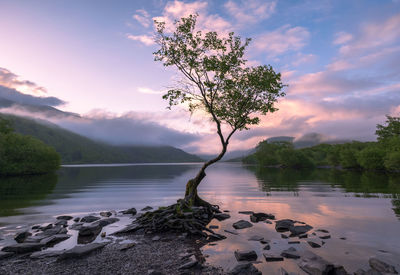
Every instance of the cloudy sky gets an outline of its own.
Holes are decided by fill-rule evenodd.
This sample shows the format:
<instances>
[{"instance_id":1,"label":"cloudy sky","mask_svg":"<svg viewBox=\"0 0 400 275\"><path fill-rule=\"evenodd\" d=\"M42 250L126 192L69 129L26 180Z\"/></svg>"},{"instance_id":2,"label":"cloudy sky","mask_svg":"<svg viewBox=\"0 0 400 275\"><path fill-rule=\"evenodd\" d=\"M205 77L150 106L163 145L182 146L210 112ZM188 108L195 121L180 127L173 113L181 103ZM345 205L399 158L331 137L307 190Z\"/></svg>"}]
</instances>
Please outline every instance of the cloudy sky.
<instances>
[{"instance_id":1,"label":"cloudy sky","mask_svg":"<svg viewBox=\"0 0 400 275\"><path fill-rule=\"evenodd\" d=\"M233 0L223 1L168 1L158 0L136 1L44 1L14 1L0 0L0 85L30 95L44 97L62 110L83 114L87 117L118 120L145 120L155 127L159 126L166 131L165 144L171 136L167 133L181 133L183 137L181 148L194 152L212 153L217 149L218 142L208 120L200 115L191 117L182 110L166 111L166 103L161 98L162 92L173 83L176 73L153 61L152 52L158 48L153 42L153 18L170 22L190 13L199 12L199 26L205 30L215 30L222 33L233 31L243 37L249 37L253 39L246 56L252 65L269 64L282 73L284 82L289 85L286 89L287 96L278 103L280 111L263 118L260 125L249 131L239 133L231 142L232 149L245 149L253 146L266 137L281 135L299 136L311 132L317 132L333 138L346 138L362 140L374 140L375 125L384 121L385 114L400 115L400 0L325 1L321 0L289 1Z\"/></svg>"}]
</instances>

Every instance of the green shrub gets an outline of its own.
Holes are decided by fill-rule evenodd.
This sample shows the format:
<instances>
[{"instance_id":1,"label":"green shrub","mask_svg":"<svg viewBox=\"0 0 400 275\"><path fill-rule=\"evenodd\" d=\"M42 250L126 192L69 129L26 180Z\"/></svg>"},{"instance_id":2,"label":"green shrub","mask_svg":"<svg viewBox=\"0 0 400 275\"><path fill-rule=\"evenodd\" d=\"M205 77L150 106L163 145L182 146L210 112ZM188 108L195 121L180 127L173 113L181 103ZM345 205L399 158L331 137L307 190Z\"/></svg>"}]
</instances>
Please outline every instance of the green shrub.
<instances>
[{"instance_id":1,"label":"green shrub","mask_svg":"<svg viewBox=\"0 0 400 275\"><path fill-rule=\"evenodd\" d=\"M384 158L385 154L384 150L383 150L377 146L369 146L357 153L357 158L358 162L362 168L369 170L382 170L385 168L384 165Z\"/></svg>"},{"instance_id":2,"label":"green shrub","mask_svg":"<svg viewBox=\"0 0 400 275\"><path fill-rule=\"evenodd\" d=\"M391 152L387 153L384 159L384 166L387 170L391 171L400 170L400 151L393 151L395 152Z\"/></svg>"}]
</instances>

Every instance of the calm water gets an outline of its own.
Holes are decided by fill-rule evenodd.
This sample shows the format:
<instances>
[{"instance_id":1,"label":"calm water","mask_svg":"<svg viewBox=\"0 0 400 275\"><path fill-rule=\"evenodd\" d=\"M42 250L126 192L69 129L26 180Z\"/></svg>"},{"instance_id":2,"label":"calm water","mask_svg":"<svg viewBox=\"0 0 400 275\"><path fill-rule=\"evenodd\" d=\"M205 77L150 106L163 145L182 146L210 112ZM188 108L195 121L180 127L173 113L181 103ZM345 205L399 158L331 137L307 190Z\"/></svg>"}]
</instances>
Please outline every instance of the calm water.
<instances>
[{"instance_id":1,"label":"calm water","mask_svg":"<svg viewBox=\"0 0 400 275\"><path fill-rule=\"evenodd\" d=\"M335 263L343 264L349 272L361 267L367 267L369 256L378 256L393 264L400 270L398 263L400 258L400 177L381 174L324 170L303 171L272 169L261 169L236 163L222 163L210 168L204 181L200 187L201 197L230 211L232 218L221 222L215 221L211 223L221 226L216 231L229 237L213 246L204 246L203 250L209 262L229 269L237 263L233 255L235 249L256 249L261 262L256 266L267 274L273 274L283 263L266 263L262 257L262 244L246 240L253 235L260 235L272 241L270 253L279 253L284 249L293 246L300 250L310 250ZM62 214L76 215L107 210L118 210L134 207L140 209L145 206L163 206L174 202L181 197L187 180L195 175L201 164L173 164L89 166L64 167L55 175L18 178L0 178L0 233L6 240L20 227L51 221L56 216ZM263 223L254 224L252 228L241 230L238 236L225 233L223 229L232 229L232 223L240 219L249 220L248 216L236 213L243 210L250 210L275 214L278 219L289 218L305 222L316 228L323 228L329 230L332 236L322 248L313 249L304 242L291 246L274 229L274 225ZM285 260L283 267L301 273L294 260ZM5 241L0 241L1 248ZM348 240L340 240L342 236Z\"/></svg>"}]
</instances>

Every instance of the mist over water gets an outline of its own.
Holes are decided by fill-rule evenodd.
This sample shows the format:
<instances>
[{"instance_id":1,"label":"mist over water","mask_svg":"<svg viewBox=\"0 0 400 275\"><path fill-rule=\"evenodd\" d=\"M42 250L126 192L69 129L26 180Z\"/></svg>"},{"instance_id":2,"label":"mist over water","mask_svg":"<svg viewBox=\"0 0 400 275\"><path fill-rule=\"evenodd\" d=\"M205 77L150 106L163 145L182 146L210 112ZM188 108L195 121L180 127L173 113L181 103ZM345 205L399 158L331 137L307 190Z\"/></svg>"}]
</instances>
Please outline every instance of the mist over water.
<instances>
[{"instance_id":1,"label":"mist over water","mask_svg":"<svg viewBox=\"0 0 400 275\"><path fill-rule=\"evenodd\" d=\"M247 240L255 234L271 240L271 252L279 252L289 247L286 239L282 239L272 225L261 222L254 224L251 228L240 230L240 235L236 236L226 233L224 229L233 229L231 224L241 219L249 220L249 216L237 212L248 210L274 214L278 220L287 218L305 222L316 229L321 228L329 230L332 237L321 249L311 249L305 241L295 246L299 250L310 250L335 263L343 264L347 270L351 272L360 267L366 267L370 256L383 256L391 263L400 257L400 240L397 235L400 230L400 176L381 174L321 169L317 170L294 170L258 168L237 163L221 163L210 167L199 191L202 197L225 210L230 210L231 219L220 222L213 220L211 224L218 225L217 232L229 237L213 246L203 246L203 253L210 255L206 260L229 270L237 263L233 253L235 249L253 249L257 252L262 263L256 264L260 270L277 271L282 264L266 264L262 259L262 243ZM188 179L195 175L201 164L197 163L187 164L152 164L80 166L64 167L55 175L18 178L0 178L0 235L11 236L20 227L51 221L59 214L71 214L75 216L106 210L119 210L135 207L139 210L148 205L155 207L171 204L183 195L185 185ZM284 265L291 270L296 270L297 264L292 260L285 260ZM346 237L345 241L339 237ZM0 247L4 245L0 240Z\"/></svg>"}]
</instances>

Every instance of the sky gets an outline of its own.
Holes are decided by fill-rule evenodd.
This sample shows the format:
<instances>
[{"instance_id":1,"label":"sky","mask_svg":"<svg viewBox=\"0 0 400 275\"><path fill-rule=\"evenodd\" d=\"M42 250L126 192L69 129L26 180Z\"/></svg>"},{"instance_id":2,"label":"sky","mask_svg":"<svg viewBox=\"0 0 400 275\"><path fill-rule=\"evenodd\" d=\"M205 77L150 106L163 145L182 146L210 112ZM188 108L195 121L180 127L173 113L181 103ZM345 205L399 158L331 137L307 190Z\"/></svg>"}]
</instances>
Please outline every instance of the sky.
<instances>
[{"instance_id":1,"label":"sky","mask_svg":"<svg viewBox=\"0 0 400 275\"><path fill-rule=\"evenodd\" d=\"M61 110L78 113L103 125L123 120L135 125L140 121L159 127L160 142L171 143L180 133L183 137L176 146L194 153L215 153L219 147L215 129L208 119L201 114L191 116L179 108L168 111L160 95L173 83L177 72L154 61L152 53L158 48L153 40L154 30L153 19L163 20L168 23L194 12L199 13L198 26L205 31L214 30L222 34L232 31L241 36L253 38L246 55L251 66L271 64L275 70L282 73L286 96L277 103L279 111L261 118L261 124L248 131L243 131L234 136L230 145L232 150L249 149L267 137L286 135L298 137L315 131L331 139L374 140L375 124L384 122L386 114L400 115L400 0L352 1L295 0L199 1L168 1L158 0L136 1L103 1L99 0L71 1L14 1L0 0L0 85L22 93L52 101Z\"/></svg>"}]
</instances>

